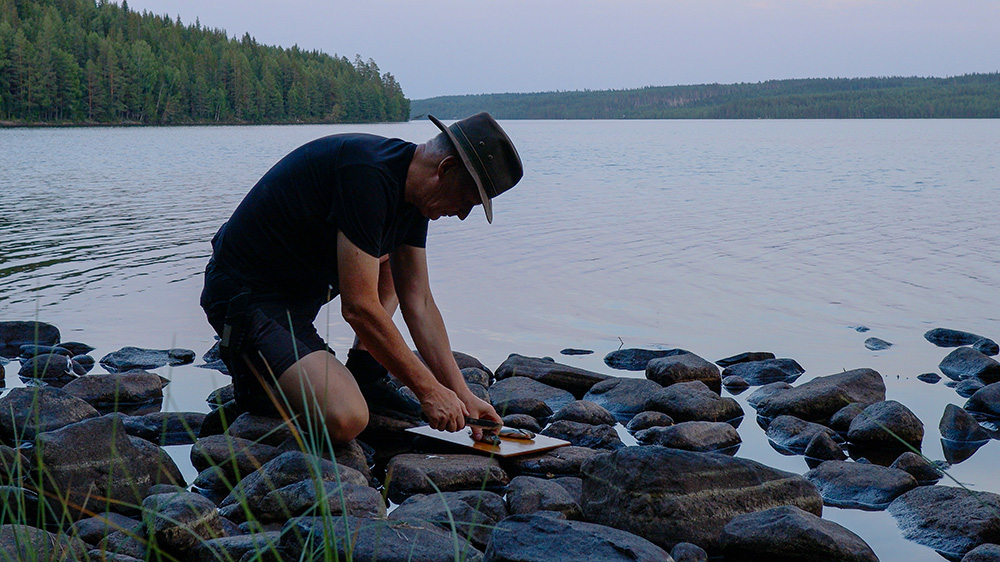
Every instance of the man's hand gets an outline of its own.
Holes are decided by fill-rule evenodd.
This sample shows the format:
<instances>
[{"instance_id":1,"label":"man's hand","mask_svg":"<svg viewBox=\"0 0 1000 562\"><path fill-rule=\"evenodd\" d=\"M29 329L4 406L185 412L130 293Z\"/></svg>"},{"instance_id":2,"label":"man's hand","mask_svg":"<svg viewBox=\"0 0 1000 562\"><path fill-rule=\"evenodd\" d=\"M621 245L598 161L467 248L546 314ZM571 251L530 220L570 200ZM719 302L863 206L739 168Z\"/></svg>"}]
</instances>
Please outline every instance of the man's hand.
<instances>
[{"instance_id":1,"label":"man's hand","mask_svg":"<svg viewBox=\"0 0 1000 562\"><path fill-rule=\"evenodd\" d=\"M466 409L467 409L469 417L493 421L502 426L502 420L491 405L470 393L464 399ZM470 425L472 432L473 441L482 441L484 431L482 427ZM491 432L495 433L496 429Z\"/></svg>"},{"instance_id":2,"label":"man's hand","mask_svg":"<svg viewBox=\"0 0 1000 562\"><path fill-rule=\"evenodd\" d=\"M430 425L434 429L452 432L458 431L465 426L465 417L471 415L466 406L459 398L455 392L438 383L431 390L420 397L421 407Z\"/></svg>"}]
</instances>

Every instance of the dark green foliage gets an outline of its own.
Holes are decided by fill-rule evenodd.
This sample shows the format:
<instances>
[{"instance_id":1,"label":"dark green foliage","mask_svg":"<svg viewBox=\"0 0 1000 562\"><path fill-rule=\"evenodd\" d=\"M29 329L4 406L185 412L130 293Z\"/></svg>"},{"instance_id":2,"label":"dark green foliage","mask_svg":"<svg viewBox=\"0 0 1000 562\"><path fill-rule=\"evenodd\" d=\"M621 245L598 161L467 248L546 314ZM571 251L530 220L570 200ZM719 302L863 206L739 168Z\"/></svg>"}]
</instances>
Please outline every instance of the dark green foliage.
<instances>
[{"instance_id":1,"label":"dark green foliage","mask_svg":"<svg viewBox=\"0 0 1000 562\"><path fill-rule=\"evenodd\" d=\"M315 51L259 45L248 33L239 39L229 38L224 30L182 24L178 19L133 11L106 0L0 0L0 120L8 124L55 123L116 123L164 124L220 122L224 123L359 122L407 120L410 107L393 75L380 72L374 61L357 58L354 62Z\"/></svg>"},{"instance_id":2,"label":"dark green foliage","mask_svg":"<svg viewBox=\"0 0 1000 562\"><path fill-rule=\"evenodd\" d=\"M646 88L630 90L587 91L449 96L412 101L412 116L431 114L442 119L457 119L479 111L488 111L500 119L697 119L889 118L1000 118L1000 73L967 75L948 78L880 78L783 80L725 85L717 84Z\"/></svg>"}]
</instances>

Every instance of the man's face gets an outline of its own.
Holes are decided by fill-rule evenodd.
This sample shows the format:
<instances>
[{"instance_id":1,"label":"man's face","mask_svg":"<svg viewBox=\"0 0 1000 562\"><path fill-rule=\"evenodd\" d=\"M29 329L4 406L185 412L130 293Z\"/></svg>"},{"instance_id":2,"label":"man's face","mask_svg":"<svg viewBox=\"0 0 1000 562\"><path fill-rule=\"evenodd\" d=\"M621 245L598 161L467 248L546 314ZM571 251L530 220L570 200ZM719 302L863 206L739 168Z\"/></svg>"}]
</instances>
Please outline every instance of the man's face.
<instances>
[{"instance_id":1,"label":"man's face","mask_svg":"<svg viewBox=\"0 0 1000 562\"><path fill-rule=\"evenodd\" d=\"M481 204L478 188L468 171L463 167L452 167L440 176L437 196L432 198L421 210L424 215L433 221L443 216L455 216L463 221L475 206Z\"/></svg>"}]
</instances>

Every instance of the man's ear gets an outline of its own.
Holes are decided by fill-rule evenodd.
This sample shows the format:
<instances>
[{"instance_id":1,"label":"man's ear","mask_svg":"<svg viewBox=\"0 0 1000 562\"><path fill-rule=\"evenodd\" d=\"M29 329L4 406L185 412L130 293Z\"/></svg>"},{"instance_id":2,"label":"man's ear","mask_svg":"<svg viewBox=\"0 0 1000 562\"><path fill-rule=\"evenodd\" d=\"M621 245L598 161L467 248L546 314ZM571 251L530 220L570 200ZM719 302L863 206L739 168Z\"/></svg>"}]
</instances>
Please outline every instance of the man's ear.
<instances>
[{"instance_id":1,"label":"man's ear","mask_svg":"<svg viewBox=\"0 0 1000 562\"><path fill-rule=\"evenodd\" d=\"M448 155L439 162L437 171L439 176L443 176L447 172L454 170L458 166L465 166L458 157L453 155Z\"/></svg>"}]
</instances>

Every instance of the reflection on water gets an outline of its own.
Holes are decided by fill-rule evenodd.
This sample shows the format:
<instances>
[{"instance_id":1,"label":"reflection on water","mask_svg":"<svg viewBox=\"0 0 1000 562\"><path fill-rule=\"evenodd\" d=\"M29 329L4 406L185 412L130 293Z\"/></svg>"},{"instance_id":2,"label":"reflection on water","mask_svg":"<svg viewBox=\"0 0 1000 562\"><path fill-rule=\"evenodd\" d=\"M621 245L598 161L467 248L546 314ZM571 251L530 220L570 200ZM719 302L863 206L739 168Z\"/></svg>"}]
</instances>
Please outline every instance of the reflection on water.
<instances>
[{"instance_id":1,"label":"reflection on water","mask_svg":"<svg viewBox=\"0 0 1000 562\"><path fill-rule=\"evenodd\" d=\"M956 121L506 122L526 166L523 183L496 201L493 226L475 212L466 222L444 219L432 225L428 250L434 295L445 316L453 345L495 367L511 352L552 357L567 346L597 350L594 355L558 358L562 362L608 374L602 356L620 347L681 347L713 360L746 351L768 351L797 360L807 371L801 380L864 366L883 373L889 397L907 405L925 424L924 454L944 459L936 427L946 404L965 401L944 385L920 383L915 376L932 371L948 352L923 341L922 333L935 326L1000 337L1000 269L996 220L1000 207L1000 129L994 121ZM0 319L42 319L62 327L65 338L91 343L97 357L127 345L156 348L187 347L202 353L213 345L212 333L197 306L201 272L210 250L209 239L251 186L279 158L305 141L337 131L362 130L419 141L437 133L429 121L394 125L0 130ZM862 535L884 559L926 559L929 551L900 539L888 515L829 509L827 515ZM172 380L165 409L204 411L207 392L227 381L220 375L190 366L163 370ZM951 471L975 489L1000 490L991 470L1000 460L1000 445L993 440ZM801 474L807 467L802 458L778 455L753 424L743 424L741 455ZM335 303L320 314L319 330L339 353L352 339ZM889 350L870 352L863 340L875 336L895 344ZM851 328L861 324L872 329L864 335ZM750 412L744 394L736 398Z\"/></svg>"}]
</instances>

